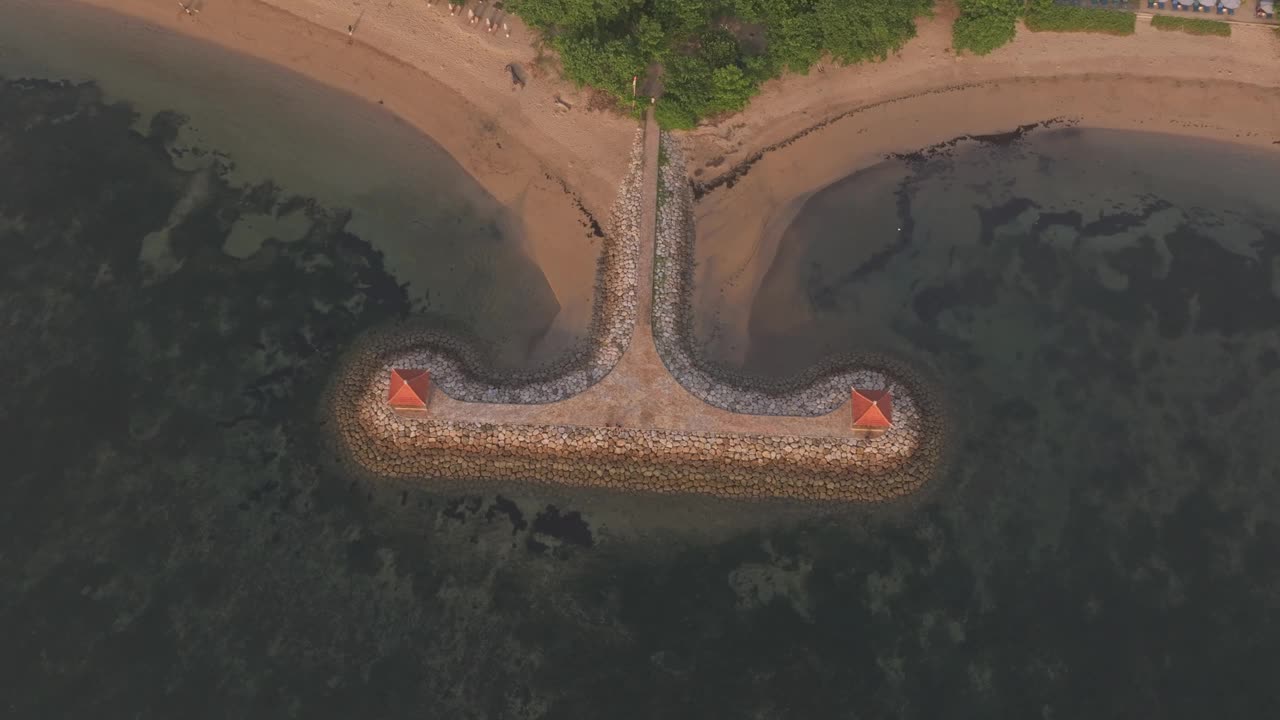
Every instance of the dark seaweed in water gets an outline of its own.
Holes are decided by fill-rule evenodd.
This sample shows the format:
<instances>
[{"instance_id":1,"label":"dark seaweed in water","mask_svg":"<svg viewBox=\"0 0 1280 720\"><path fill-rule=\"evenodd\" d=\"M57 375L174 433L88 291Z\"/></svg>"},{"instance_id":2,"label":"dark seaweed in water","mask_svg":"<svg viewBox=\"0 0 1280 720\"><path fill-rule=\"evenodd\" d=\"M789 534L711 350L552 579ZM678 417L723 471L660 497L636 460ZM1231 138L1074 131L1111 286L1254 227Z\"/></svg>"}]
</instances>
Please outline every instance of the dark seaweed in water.
<instances>
[{"instance_id":1,"label":"dark seaweed in water","mask_svg":"<svg viewBox=\"0 0 1280 720\"><path fill-rule=\"evenodd\" d=\"M690 180L694 201L722 186L732 188L737 181L748 174L755 165L767 155L788 146L805 137L844 119L869 110L910 100L920 96L944 94L965 88L982 87L984 82L936 89L915 95L903 96L864 105L826 118L778 142L755 151L727 171L706 181ZM1029 131L1038 127L1060 127L1075 124L1073 119L1056 118L1020 127L1008 132L980 135L967 135L909 154L916 159L921 159L953 147L962 141L969 140L990 144L1003 145L1016 141ZM714 161L707 166L716 167L721 163Z\"/></svg>"},{"instance_id":2,"label":"dark seaweed in water","mask_svg":"<svg viewBox=\"0 0 1280 720\"><path fill-rule=\"evenodd\" d=\"M1258 236L1255 262L1180 235L1167 274L1155 245L1113 259L1129 289L1109 296L1043 228L1045 247L1027 256L1028 284L996 284L998 264L968 266L998 292L990 297L947 273L923 278L914 294L947 298L927 304L919 346L965 390L962 462L929 499L896 516L856 513L733 533L716 543L613 536L581 511L484 495L442 499L415 488L367 486L330 468L312 414L335 357L361 329L406 312L407 299L372 247L344 230L343 215L269 185L235 189L214 175L202 195L195 176L175 170L165 150L165 117L139 136L128 107L105 105L93 87L28 82L0 84L0 360L7 373L0 404L5 500L0 506L0 629L6 717L893 718L1265 718L1280 710L1271 664L1278 646L1275 412L1277 341L1270 287L1278 237ZM243 261L218 250L239 211L305 212L312 228L296 243L269 242ZM1021 268L1007 218L995 213L984 257ZM1032 334L1016 323L989 337L980 331L1017 309L1053 332ZM169 224L171 263L138 260ZM1167 315L1175 339L1137 332L1149 318ZM886 259L875 275L914 260L918 242Z\"/></svg>"}]
</instances>

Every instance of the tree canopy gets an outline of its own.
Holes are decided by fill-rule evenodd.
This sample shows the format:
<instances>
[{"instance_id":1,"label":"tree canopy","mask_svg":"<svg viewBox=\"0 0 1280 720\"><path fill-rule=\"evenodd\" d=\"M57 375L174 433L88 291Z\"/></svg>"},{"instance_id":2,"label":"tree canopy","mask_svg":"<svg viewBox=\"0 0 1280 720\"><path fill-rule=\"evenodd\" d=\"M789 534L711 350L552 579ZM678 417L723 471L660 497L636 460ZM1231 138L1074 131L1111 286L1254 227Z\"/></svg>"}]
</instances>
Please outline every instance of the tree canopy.
<instances>
[{"instance_id":1,"label":"tree canopy","mask_svg":"<svg viewBox=\"0 0 1280 720\"><path fill-rule=\"evenodd\" d=\"M1025 8L1026 0L957 0L961 13L953 27L953 46L957 51L964 50L980 55L986 54L1011 41L1016 33L1016 23Z\"/></svg>"},{"instance_id":2,"label":"tree canopy","mask_svg":"<svg viewBox=\"0 0 1280 720\"><path fill-rule=\"evenodd\" d=\"M837 62L848 63L884 58L915 35L914 18L931 10L933 0L508 0L507 7L543 34L560 55L565 74L576 82L603 90L625 104L631 101L631 79L652 66L661 66L663 91L656 113L664 127L691 128L702 118L743 109L762 83L787 71L805 73L826 53Z\"/></svg>"}]
</instances>

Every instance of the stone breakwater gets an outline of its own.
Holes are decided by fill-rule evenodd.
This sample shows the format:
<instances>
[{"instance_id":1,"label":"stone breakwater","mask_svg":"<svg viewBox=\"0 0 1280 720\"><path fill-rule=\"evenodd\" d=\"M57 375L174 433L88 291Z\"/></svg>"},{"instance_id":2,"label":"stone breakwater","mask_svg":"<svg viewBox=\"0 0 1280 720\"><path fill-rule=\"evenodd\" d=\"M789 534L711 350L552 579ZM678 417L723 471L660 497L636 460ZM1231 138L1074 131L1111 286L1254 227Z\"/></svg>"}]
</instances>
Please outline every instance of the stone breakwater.
<instances>
[{"instance_id":1,"label":"stone breakwater","mask_svg":"<svg viewBox=\"0 0 1280 720\"><path fill-rule=\"evenodd\" d=\"M916 491L931 478L941 454L940 434L903 429L871 441L850 438L767 436L638 428L496 424L397 415L386 406L386 369L412 345L412 339L390 331L373 338L346 362L329 394L330 422L338 434L339 446L349 463L376 478L405 481L445 479L466 483L527 482L667 494L694 493L728 498L881 503Z\"/></svg>"},{"instance_id":2,"label":"stone breakwater","mask_svg":"<svg viewBox=\"0 0 1280 720\"><path fill-rule=\"evenodd\" d=\"M822 416L848 403L851 388L891 389L894 397L894 427L915 431L922 415L914 400L918 383L909 381L914 372L898 361L870 353L833 357L801 374L781 380L752 376L713 364L701 357L694 343L692 304L695 272L694 241L693 189L687 177L684 153L678 139L665 132L660 137L666 163L659 171L659 199L653 303L653 337L665 366L683 387L706 403L735 412L765 415Z\"/></svg>"},{"instance_id":3,"label":"stone breakwater","mask_svg":"<svg viewBox=\"0 0 1280 720\"><path fill-rule=\"evenodd\" d=\"M396 367L429 367L432 383L451 397L470 402L518 404L552 403L578 394L600 381L619 363L630 341L637 316L636 293L642 171L642 131L638 131L631 155L629 170L611 212L611 232L606 234L597 270L592 318L587 340L555 361L529 372L494 373L477 343L462 329L443 330L406 323L396 331L411 340L404 353L393 360Z\"/></svg>"},{"instance_id":4,"label":"stone breakwater","mask_svg":"<svg viewBox=\"0 0 1280 720\"><path fill-rule=\"evenodd\" d=\"M945 451L941 412L920 376L904 365L887 359L870 366L848 365L865 359L844 358L791 381L771 383L704 364L692 350L689 296L692 278L692 200L679 145L663 136L667 156L655 252L639 228L654 223L656 174L657 137L637 138L631 169L614 208L611 243L602 255L591 347L582 357L525 375L491 376L475 346L438 330L419 330L404 324L368 335L348 356L327 393L326 412L340 452L353 466L377 479L418 480L444 479L472 483L516 481L658 493L695 493L729 498L880 502L915 492L934 475ZM894 427L874 440L853 437L848 420L833 413L847 403L852 385L894 389ZM429 367L439 396L423 416L404 416L391 411L386 402L391 367ZM653 329L635 323L648 288L638 282L639 252L654 252ZM610 420L613 409L657 403L625 428ZM812 434L814 422L826 429Z\"/></svg>"}]
</instances>

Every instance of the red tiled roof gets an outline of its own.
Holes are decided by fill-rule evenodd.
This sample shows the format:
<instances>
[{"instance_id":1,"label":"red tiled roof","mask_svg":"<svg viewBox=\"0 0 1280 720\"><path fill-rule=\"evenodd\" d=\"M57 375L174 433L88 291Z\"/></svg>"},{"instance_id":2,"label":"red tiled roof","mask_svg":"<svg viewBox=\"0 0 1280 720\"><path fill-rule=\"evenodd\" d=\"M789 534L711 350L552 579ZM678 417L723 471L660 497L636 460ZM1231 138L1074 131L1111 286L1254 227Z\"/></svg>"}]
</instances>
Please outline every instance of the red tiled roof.
<instances>
[{"instance_id":1,"label":"red tiled roof","mask_svg":"<svg viewBox=\"0 0 1280 720\"><path fill-rule=\"evenodd\" d=\"M892 395L890 390L866 390L854 388L852 392L852 403L853 425L854 429L886 429L892 426Z\"/></svg>"},{"instance_id":2,"label":"red tiled roof","mask_svg":"<svg viewBox=\"0 0 1280 720\"><path fill-rule=\"evenodd\" d=\"M429 372L424 369L393 369L391 373L388 403L392 408L407 409L426 409L430 386L430 379Z\"/></svg>"}]
</instances>

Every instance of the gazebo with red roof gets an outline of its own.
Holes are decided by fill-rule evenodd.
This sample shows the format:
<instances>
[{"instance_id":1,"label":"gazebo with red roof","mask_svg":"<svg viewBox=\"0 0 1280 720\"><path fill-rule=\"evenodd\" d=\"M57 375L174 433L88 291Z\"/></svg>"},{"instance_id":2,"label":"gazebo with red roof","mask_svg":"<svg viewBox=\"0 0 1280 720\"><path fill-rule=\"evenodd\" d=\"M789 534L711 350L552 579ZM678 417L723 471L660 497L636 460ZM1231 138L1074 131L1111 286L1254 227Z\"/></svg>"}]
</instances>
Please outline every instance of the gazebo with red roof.
<instances>
[{"instance_id":1,"label":"gazebo with red roof","mask_svg":"<svg viewBox=\"0 0 1280 720\"><path fill-rule=\"evenodd\" d=\"M877 390L854 388L852 392L852 415L855 434L865 437L877 437L884 434L892 425L892 393L889 389Z\"/></svg>"},{"instance_id":2,"label":"gazebo with red roof","mask_svg":"<svg viewBox=\"0 0 1280 720\"><path fill-rule=\"evenodd\" d=\"M388 404L397 413L417 414L425 413L427 409L430 390L430 376L428 371L424 369L391 369Z\"/></svg>"}]
</instances>

